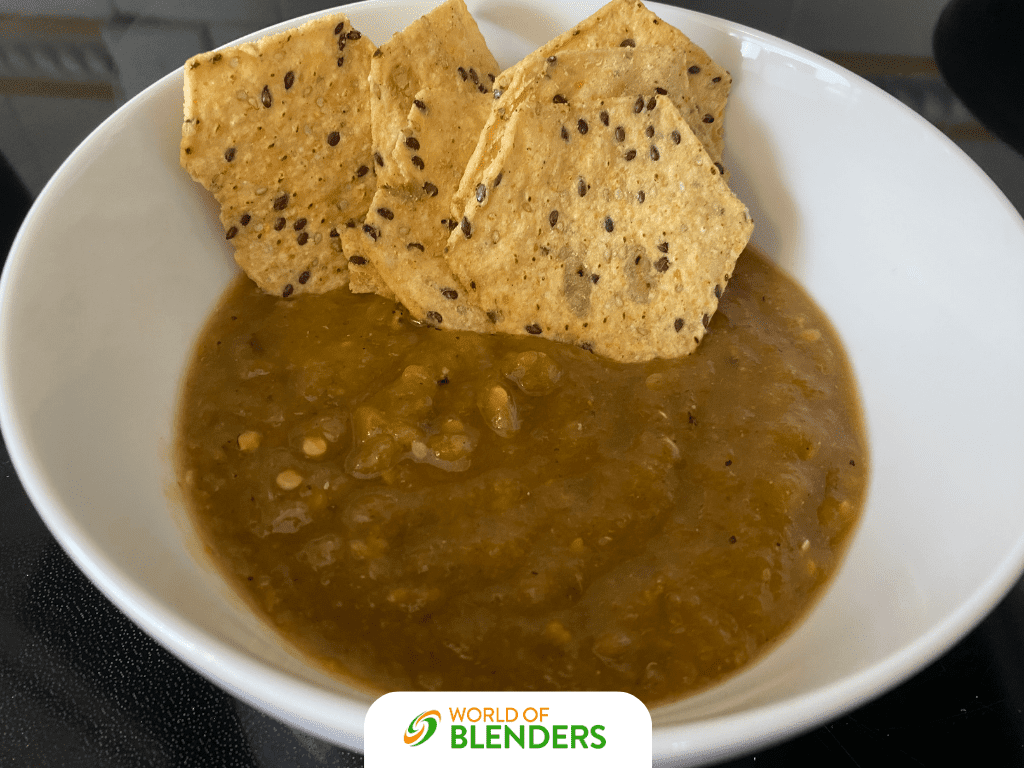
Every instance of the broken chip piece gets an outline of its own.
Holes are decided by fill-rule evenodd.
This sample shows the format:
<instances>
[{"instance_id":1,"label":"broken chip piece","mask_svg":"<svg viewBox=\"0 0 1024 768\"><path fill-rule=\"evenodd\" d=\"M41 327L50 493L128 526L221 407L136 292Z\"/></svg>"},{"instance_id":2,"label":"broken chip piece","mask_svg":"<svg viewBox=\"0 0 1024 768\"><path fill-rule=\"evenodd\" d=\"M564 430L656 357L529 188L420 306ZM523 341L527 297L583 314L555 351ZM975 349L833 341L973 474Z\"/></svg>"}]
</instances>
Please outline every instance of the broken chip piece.
<instances>
[{"instance_id":1,"label":"broken chip piece","mask_svg":"<svg viewBox=\"0 0 1024 768\"><path fill-rule=\"evenodd\" d=\"M264 291L284 296L335 289L348 284L348 268L339 233L350 220L363 220L375 187L370 144L370 111L367 78L374 45L341 14L334 14L260 40L193 57L185 65L181 163L193 178L211 191L221 206L220 218L239 265Z\"/></svg>"}]
</instances>

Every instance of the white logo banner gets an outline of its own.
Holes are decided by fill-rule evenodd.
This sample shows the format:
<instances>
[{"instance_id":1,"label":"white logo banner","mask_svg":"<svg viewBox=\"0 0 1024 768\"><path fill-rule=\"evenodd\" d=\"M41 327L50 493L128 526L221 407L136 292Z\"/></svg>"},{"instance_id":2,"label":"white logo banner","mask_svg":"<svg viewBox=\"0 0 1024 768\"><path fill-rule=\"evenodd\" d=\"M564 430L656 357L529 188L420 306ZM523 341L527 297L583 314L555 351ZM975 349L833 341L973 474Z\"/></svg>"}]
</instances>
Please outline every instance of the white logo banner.
<instances>
[{"instance_id":1,"label":"white logo banner","mask_svg":"<svg viewBox=\"0 0 1024 768\"><path fill-rule=\"evenodd\" d=\"M371 705L365 721L365 768L389 768L403 766L456 768L460 766L522 766L527 759L532 768L551 766L590 768L605 766L650 768L652 760L652 725L649 711L635 696L619 692L393 692L385 695Z\"/></svg>"}]
</instances>

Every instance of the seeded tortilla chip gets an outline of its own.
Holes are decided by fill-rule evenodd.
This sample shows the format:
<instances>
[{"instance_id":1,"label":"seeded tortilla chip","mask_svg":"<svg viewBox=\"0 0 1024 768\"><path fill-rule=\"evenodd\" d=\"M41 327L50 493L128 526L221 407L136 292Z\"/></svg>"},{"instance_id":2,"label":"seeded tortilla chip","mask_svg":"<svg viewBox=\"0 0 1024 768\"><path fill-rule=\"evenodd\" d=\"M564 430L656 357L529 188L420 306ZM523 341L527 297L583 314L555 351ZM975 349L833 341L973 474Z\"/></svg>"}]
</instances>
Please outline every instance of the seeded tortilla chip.
<instances>
[{"instance_id":1,"label":"seeded tortilla chip","mask_svg":"<svg viewBox=\"0 0 1024 768\"><path fill-rule=\"evenodd\" d=\"M645 104L648 98L668 98L681 110L687 102L688 77L685 68L673 62L666 62L666 53L661 47L595 48L568 51L544 62L542 73L527 86L528 97L539 102L562 102L645 95Z\"/></svg>"},{"instance_id":2,"label":"seeded tortilla chip","mask_svg":"<svg viewBox=\"0 0 1024 768\"><path fill-rule=\"evenodd\" d=\"M511 117L518 105L529 97L538 82L554 77L565 83L574 82L556 73L559 59L571 52L593 49L654 50L653 57L658 66L642 78L677 83L681 86L670 89L670 96L715 162L721 163L723 144L723 114L731 83L731 76L683 33L658 17L637 0L612 0L593 15L530 54L517 64L499 74L494 86L495 100L477 146L468 163L469 168L477 171L492 163L501 141L502 123ZM473 194L469 179L472 174L467 173L466 181L457 191L453 199L453 213L460 211ZM600 88L601 79L597 76L588 76L583 85ZM576 58L576 71L589 59ZM596 60L608 54L598 54ZM645 98L655 95L652 91Z\"/></svg>"},{"instance_id":3,"label":"seeded tortilla chip","mask_svg":"<svg viewBox=\"0 0 1024 768\"><path fill-rule=\"evenodd\" d=\"M443 258L442 251L448 237L451 200L493 101L490 85L499 68L462 0L450 0L394 36L372 60L370 77L376 142L377 191L361 228L362 241L353 245L363 263L352 267L361 287L364 273L373 274L404 304L414 318L449 328L489 330L486 317L463 298L465 293Z\"/></svg>"},{"instance_id":4,"label":"seeded tortilla chip","mask_svg":"<svg viewBox=\"0 0 1024 768\"><path fill-rule=\"evenodd\" d=\"M713 135L713 127L722 123L721 119L687 119L686 115L696 115L690 88L695 82L684 63L671 59L663 46L604 48L570 50L544 60L542 73L524 88L521 98L545 102L561 102L630 96L637 100L635 108L640 109L651 101L666 98L672 101L715 162L720 162L722 142ZM722 92L724 106L727 87Z\"/></svg>"},{"instance_id":5,"label":"seeded tortilla chip","mask_svg":"<svg viewBox=\"0 0 1024 768\"><path fill-rule=\"evenodd\" d=\"M375 267L369 260L366 254L366 249L372 246L372 241L365 240L362 228L364 220L349 222L341 232L343 251L348 261L349 283L349 290L354 293L373 293L389 299L396 300L396 296L387 285Z\"/></svg>"},{"instance_id":6,"label":"seeded tortilla chip","mask_svg":"<svg viewBox=\"0 0 1024 768\"><path fill-rule=\"evenodd\" d=\"M555 38L523 59L520 63L499 75L494 88L502 92L502 101L508 96L513 107L518 93L544 72L552 58L569 51L596 48L635 48L654 47L658 49L666 71L673 66L682 70L686 79L686 109L682 108L682 101L673 97L683 116L716 162L721 160L721 120L732 78L698 46L679 30L661 19L638 0L613 0L572 29ZM718 130L706 127L718 124Z\"/></svg>"},{"instance_id":7,"label":"seeded tortilla chip","mask_svg":"<svg viewBox=\"0 0 1024 768\"><path fill-rule=\"evenodd\" d=\"M449 92L451 114L458 115L457 104L472 94L490 106L492 85L500 69L463 0L449 0L397 33L373 55L370 74L373 150L378 169L389 166L393 156L399 168L388 168L390 184L399 179L407 181L417 169L413 162L414 153L409 153L395 141L404 129L416 92L427 89L443 94Z\"/></svg>"},{"instance_id":8,"label":"seeded tortilla chip","mask_svg":"<svg viewBox=\"0 0 1024 768\"><path fill-rule=\"evenodd\" d=\"M628 97L566 104L526 102L511 116L494 159L473 182L485 192L467 203L458 229L451 234L446 256L455 273L501 332L538 335L575 344L613 359L628 362L689 354L699 342L753 227L745 207L730 191L712 159L668 98L636 111L635 99Z\"/></svg>"},{"instance_id":9,"label":"seeded tortilla chip","mask_svg":"<svg viewBox=\"0 0 1024 768\"><path fill-rule=\"evenodd\" d=\"M353 293L373 293L392 300L397 300L394 294L389 288L375 268L363 254L365 249L364 236L360 224L351 228L347 227L341 232L343 249L348 260L349 280L348 289Z\"/></svg>"},{"instance_id":10,"label":"seeded tortilla chip","mask_svg":"<svg viewBox=\"0 0 1024 768\"><path fill-rule=\"evenodd\" d=\"M397 144L396 155L415 152L422 161L408 168L408 178L379 186L361 230L363 241L352 246L379 275L414 318L445 328L485 332L493 330L484 313L466 299L466 292L442 256L452 227L449 217L450 199L462 176L466 161L488 111L488 106L471 93L468 98L447 88L421 90L416 95ZM387 166L380 171L380 181L391 180L391 169Z\"/></svg>"},{"instance_id":11,"label":"seeded tortilla chip","mask_svg":"<svg viewBox=\"0 0 1024 768\"><path fill-rule=\"evenodd\" d=\"M211 191L221 206L221 219L240 266L263 290L280 295L325 291L347 285L348 271L340 235L347 222L363 220L375 188L372 157L368 77L374 45L339 13L257 41L193 57L185 66L181 163L195 180Z\"/></svg>"}]
</instances>

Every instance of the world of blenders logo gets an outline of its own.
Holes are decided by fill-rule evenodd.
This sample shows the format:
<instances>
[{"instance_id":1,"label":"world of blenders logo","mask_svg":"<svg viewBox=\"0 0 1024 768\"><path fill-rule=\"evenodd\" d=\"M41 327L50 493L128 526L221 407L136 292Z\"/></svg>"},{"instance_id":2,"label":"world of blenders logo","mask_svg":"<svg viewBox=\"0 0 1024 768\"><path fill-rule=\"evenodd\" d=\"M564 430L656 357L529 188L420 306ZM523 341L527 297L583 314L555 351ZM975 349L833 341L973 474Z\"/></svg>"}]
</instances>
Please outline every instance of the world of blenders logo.
<instances>
[{"instance_id":1,"label":"world of blenders logo","mask_svg":"<svg viewBox=\"0 0 1024 768\"><path fill-rule=\"evenodd\" d=\"M442 716L438 710L430 710L422 713L413 719L406 730L403 738L405 743L410 746L420 746L430 739L435 732Z\"/></svg>"}]
</instances>

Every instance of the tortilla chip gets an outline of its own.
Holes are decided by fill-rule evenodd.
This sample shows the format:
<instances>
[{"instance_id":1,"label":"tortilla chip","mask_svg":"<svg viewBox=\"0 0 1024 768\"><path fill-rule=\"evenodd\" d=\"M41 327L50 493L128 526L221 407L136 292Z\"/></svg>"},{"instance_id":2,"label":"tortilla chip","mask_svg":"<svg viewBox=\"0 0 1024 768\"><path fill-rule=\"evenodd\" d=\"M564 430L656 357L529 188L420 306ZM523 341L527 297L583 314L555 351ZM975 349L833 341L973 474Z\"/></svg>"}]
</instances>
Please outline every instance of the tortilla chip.
<instances>
[{"instance_id":1,"label":"tortilla chip","mask_svg":"<svg viewBox=\"0 0 1024 768\"><path fill-rule=\"evenodd\" d=\"M362 230L364 220L350 221L341 232L342 246L348 262L349 280L348 289L354 293L373 293L392 300L397 300L395 296L366 254L367 248L372 246L372 241L367 241Z\"/></svg>"},{"instance_id":2,"label":"tortilla chip","mask_svg":"<svg viewBox=\"0 0 1024 768\"><path fill-rule=\"evenodd\" d=\"M360 224L342 230L342 240L343 250L348 259L349 281L348 288L353 293L373 293L392 300L398 300L389 288L374 266L364 254L366 244Z\"/></svg>"},{"instance_id":3,"label":"tortilla chip","mask_svg":"<svg viewBox=\"0 0 1024 768\"><path fill-rule=\"evenodd\" d=\"M416 93L426 89L442 94L448 91L453 99L464 99L469 93L480 97L489 105L492 85L500 69L463 0L449 0L397 33L373 55L370 74L373 150L378 170L388 165L390 184L399 179L409 181L412 156L395 143L403 130ZM389 167L392 156L398 162L398 169ZM450 105L452 114L459 114L454 102Z\"/></svg>"},{"instance_id":4,"label":"tortilla chip","mask_svg":"<svg viewBox=\"0 0 1024 768\"><path fill-rule=\"evenodd\" d=\"M626 97L565 104L527 100L510 118L493 162L472 181L483 191L465 206L459 226L450 237L446 256L455 273L501 332L538 335L581 346L613 359L628 362L689 354L698 344L753 227L745 206L730 192L715 163L667 97L637 109L636 98Z\"/></svg>"},{"instance_id":5,"label":"tortilla chip","mask_svg":"<svg viewBox=\"0 0 1024 768\"><path fill-rule=\"evenodd\" d=\"M474 170L485 168L494 158L499 146L502 122L511 117L517 106L530 96L531 89L558 68L558 59L569 52L593 49L655 49L654 56L661 64L649 73L660 79L681 83L682 93L674 87L670 92L681 113L716 162L721 163L723 144L723 115L731 83L731 76L683 33L661 19L638 0L612 0L596 13L527 56L517 64L499 74L494 86L495 101L477 147L467 165ZM466 179L453 197L453 213L460 211L473 194L468 172ZM594 76L592 84L596 89L600 81Z\"/></svg>"},{"instance_id":6,"label":"tortilla chip","mask_svg":"<svg viewBox=\"0 0 1024 768\"><path fill-rule=\"evenodd\" d=\"M483 313L466 299L466 292L443 258L443 251L451 231L449 216L450 199L463 175L465 163L487 113L487 106L478 98L462 99L450 89L428 90L418 92L398 144L406 153L415 152L422 162L408 168L410 177L406 182L379 186L362 229L363 239L357 248L414 318L442 327L487 332L493 330ZM381 180L389 179L392 165L381 170Z\"/></svg>"},{"instance_id":7,"label":"tortilla chip","mask_svg":"<svg viewBox=\"0 0 1024 768\"><path fill-rule=\"evenodd\" d=\"M685 62L687 66L689 110L683 113L684 118L710 154L714 162L721 164L724 144L724 112L732 82L731 75L719 65L702 49L691 41L687 46Z\"/></svg>"},{"instance_id":8,"label":"tortilla chip","mask_svg":"<svg viewBox=\"0 0 1024 768\"><path fill-rule=\"evenodd\" d=\"M642 47L594 48L565 51L544 61L543 72L524 88L521 97L542 101L606 98L629 96L647 103L650 99L665 97L672 101L714 161L720 162L722 150L721 134L716 138L713 129L722 124L721 115L709 121L696 117L698 109L689 89L698 82L689 72L685 62L671 59L660 45ZM722 109L728 91L727 87L720 91Z\"/></svg>"},{"instance_id":9,"label":"tortilla chip","mask_svg":"<svg viewBox=\"0 0 1024 768\"><path fill-rule=\"evenodd\" d=\"M371 145L368 77L374 44L352 27L345 15L334 14L255 42L193 57L185 67L181 163L195 180L211 191L221 206L221 219L240 266L263 290L280 295L322 292L347 285L349 275L339 233L348 221L362 221L375 188Z\"/></svg>"},{"instance_id":10,"label":"tortilla chip","mask_svg":"<svg viewBox=\"0 0 1024 768\"><path fill-rule=\"evenodd\" d=\"M501 101L508 97L516 99L519 92L543 73L551 57L573 50L597 48L632 48L659 47L666 68L674 66L684 69L689 81L686 88L688 98L692 99L691 114L681 109L691 128L702 140L702 125L714 125L704 122L704 115L709 114L720 123L732 77L681 31L661 19L638 0L613 0L579 24L530 54L518 64L499 75L494 88L502 93ZM721 131L715 140L713 131L707 130L713 141L704 145L717 162L721 160Z\"/></svg>"},{"instance_id":11,"label":"tortilla chip","mask_svg":"<svg viewBox=\"0 0 1024 768\"><path fill-rule=\"evenodd\" d=\"M394 36L371 62L375 140L381 142L375 154L378 187L362 228L362 241L354 246L365 263L352 268L359 275L358 288L371 283L371 271L404 304L414 318L445 327L489 331L486 316L463 298L465 292L441 255L450 231L448 224L451 196L457 187L493 100L489 87L499 69L462 0L450 0Z\"/></svg>"}]
</instances>

